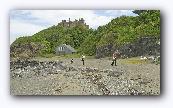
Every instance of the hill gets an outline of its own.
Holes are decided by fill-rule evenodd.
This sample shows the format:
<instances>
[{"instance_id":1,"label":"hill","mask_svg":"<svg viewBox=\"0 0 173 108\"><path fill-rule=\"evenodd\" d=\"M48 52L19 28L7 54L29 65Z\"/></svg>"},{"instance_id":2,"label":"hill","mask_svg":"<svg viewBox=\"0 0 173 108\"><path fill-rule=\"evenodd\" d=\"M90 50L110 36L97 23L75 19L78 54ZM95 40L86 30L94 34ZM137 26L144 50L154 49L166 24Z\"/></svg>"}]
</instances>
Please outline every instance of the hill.
<instances>
[{"instance_id":1,"label":"hill","mask_svg":"<svg viewBox=\"0 0 173 108\"><path fill-rule=\"evenodd\" d=\"M114 19L112 21L105 25L101 26L99 26L97 30L89 29L87 29L80 25L75 26L67 29L63 27L60 25L54 25L37 33L32 35L33 36L24 36L17 39L10 45L10 57L14 58L17 57L23 57L23 55L27 56L29 58L34 57L39 55L50 54L55 54L55 50L57 46L63 43L68 44L77 49L78 53L84 53L85 55L94 56L98 57L110 56L114 50L121 50L121 54L123 54L128 51L127 50L123 50L119 47L129 44L130 41L134 46L135 45L140 45L138 44L133 44L140 40L140 38L147 37L153 37L155 40L150 43L153 49L154 48L160 47L160 45L155 45L155 44L160 42L160 11L158 10L136 10L132 12L139 14L135 17L129 16L121 16ZM109 46L108 51L109 49L108 54L104 53L102 53L103 51L107 46ZM131 55L133 56L137 56L142 53L140 52L141 53L133 54ZM136 51L136 47L132 49L132 53ZM146 51L150 51L150 46L148 46ZM158 48L158 50L156 52L160 52L160 48ZM98 53L102 55L98 56ZM24 52L26 53L22 54L20 54ZM41 46L43 47L38 47ZM142 48L144 47L139 47Z\"/></svg>"}]
</instances>

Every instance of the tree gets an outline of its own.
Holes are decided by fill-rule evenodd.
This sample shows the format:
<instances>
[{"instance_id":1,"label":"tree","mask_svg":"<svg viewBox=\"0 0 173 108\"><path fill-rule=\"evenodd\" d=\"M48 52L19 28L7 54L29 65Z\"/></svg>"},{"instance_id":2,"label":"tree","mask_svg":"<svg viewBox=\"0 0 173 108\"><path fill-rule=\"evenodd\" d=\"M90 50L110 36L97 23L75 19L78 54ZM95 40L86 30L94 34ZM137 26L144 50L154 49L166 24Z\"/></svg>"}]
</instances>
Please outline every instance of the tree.
<instances>
[{"instance_id":1,"label":"tree","mask_svg":"<svg viewBox=\"0 0 173 108\"><path fill-rule=\"evenodd\" d=\"M42 44L44 44L45 47L41 50L41 54L49 54L51 50L50 44L51 43L47 41L43 41Z\"/></svg>"},{"instance_id":2,"label":"tree","mask_svg":"<svg viewBox=\"0 0 173 108\"><path fill-rule=\"evenodd\" d=\"M133 11L132 12L139 15L147 11L148 10L135 10Z\"/></svg>"},{"instance_id":3,"label":"tree","mask_svg":"<svg viewBox=\"0 0 173 108\"><path fill-rule=\"evenodd\" d=\"M160 38L160 11L158 10L134 10L133 12L139 15L134 17L132 16L126 16L124 15L111 20L112 21L106 24L107 25L99 26L97 30L90 29L86 29L79 25L71 28L66 29L61 26L55 25L52 26L37 33L32 35L33 36L24 36L17 39L11 44L10 48L11 50L11 47L18 43L26 43L31 42L39 44L44 44L46 47L41 52L45 54L50 53L55 53L56 49L57 46L63 43L69 44L80 52L85 52L85 54L90 55L94 55L96 51L96 48L99 47L106 46L110 44L117 45L124 44L124 42L126 42L135 41L138 37L147 36L156 36L159 40Z\"/></svg>"}]
</instances>

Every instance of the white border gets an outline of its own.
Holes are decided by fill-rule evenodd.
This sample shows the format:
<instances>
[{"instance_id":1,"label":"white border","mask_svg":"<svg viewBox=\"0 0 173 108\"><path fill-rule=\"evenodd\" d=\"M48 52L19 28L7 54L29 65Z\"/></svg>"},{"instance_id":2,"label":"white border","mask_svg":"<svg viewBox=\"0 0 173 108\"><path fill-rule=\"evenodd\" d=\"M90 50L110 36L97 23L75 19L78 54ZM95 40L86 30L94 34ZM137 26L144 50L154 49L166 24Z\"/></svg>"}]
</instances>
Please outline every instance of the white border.
<instances>
[{"instance_id":1,"label":"white border","mask_svg":"<svg viewBox=\"0 0 173 108\"><path fill-rule=\"evenodd\" d=\"M172 79L173 73L171 70L173 58L172 45L173 36L172 32L172 23L173 25L172 18L173 20L172 11L172 5L169 1L161 0L145 0L141 1L137 0L104 0L106 1L98 0L68 0L70 1L65 0L61 1L57 0L42 0L44 1L36 0L17 0L13 1L7 0L2 2L1 3L0 33L0 46L1 50L0 55L0 73L1 71L0 80L0 98L1 98L0 102L0 106L10 108L8 107L19 108L31 108L35 107L40 108L57 107L78 108L76 107L85 108L94 107L105 108L109 107L134 108L160 108L173 106L172 102L171 97L173 97L173 88ZM14 9L157 9L161 10L162 16L162 38L161 42L162 46L162 52L161 56L162 60L162 85L161 96L157 96L131 97L125 96L97 97L73 96L69 97L65 96L65 97L59 96L61 97L55 96L22 96L18 97L10 96L9 65L9 11Z\"/></svg>"}]
</instances>

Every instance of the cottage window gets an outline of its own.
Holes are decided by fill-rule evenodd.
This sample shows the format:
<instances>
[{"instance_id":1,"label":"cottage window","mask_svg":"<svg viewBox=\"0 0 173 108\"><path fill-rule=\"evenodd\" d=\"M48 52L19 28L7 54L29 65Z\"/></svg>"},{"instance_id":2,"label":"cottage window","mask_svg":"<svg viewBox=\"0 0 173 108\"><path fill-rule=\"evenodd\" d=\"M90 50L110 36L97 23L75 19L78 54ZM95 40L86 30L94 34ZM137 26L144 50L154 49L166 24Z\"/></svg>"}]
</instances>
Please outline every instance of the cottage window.
<instances>
[{"instance_id":1,"label":"cottage window","mask_svg":"<svg viewBox=\"0 0 173 108\"><path fill-rule=\"evenodd\" d=\"M63 51L64 49L64 47L59 47L59 51Z\"/></svg>"}]
</instances>

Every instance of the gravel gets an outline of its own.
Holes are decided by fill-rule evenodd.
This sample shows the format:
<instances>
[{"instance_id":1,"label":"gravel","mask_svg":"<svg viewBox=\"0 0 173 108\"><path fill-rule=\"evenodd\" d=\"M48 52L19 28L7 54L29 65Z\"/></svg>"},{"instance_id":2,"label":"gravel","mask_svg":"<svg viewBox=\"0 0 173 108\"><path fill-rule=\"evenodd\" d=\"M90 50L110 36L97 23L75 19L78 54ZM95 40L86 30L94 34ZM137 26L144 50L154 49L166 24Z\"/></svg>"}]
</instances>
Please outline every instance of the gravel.
<instances>
[{"instance_id":1,"label":"gravel","mask_svg":"<svg viewBox=\"0 0 173 108\"><path fill-rule=\"evenodd\" d=\"M33 60L29 60L21 61L23 60L13 61L10 62L10 94L13 95L160 95L160 65L156 65L149 62L140 63L136 64L125 63L120 60L117 61L118 66L111 66L111 61L107 59L87 59L85 62L85 66L83 66L79 58L74 59L74 63L70 65L70 59L65 59L59 58L58 60L54 58L50 59L49 57L45 59ZM135 58L130 58L133 59Z\"/></svg>"}]
</instances>

